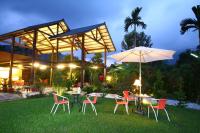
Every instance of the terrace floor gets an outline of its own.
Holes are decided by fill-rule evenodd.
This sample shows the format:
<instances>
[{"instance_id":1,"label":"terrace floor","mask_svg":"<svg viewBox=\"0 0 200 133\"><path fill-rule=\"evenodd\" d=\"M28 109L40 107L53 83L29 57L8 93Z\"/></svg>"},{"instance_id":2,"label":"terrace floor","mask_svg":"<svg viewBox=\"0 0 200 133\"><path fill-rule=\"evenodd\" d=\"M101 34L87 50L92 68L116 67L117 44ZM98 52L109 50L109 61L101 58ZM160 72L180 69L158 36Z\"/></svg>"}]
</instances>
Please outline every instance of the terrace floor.
<instances>
[{"instance_id":1,"label":"terrace floor","mask_svg":"<svg viewBox=\"0 0 200 133\"><path fill-rule=\"evenodd\" d=\"M59 108L55 116L50 115L50 110L53 104L53 99L50 95L49 97L38 98L32 99L22 99L14 101L10 101L0 102L0 133L28 133L45 133L43 132L54 133L56 132L61 133L111 133L129 133L133 132L150 133L154 133L159 132L166 133L170 132L171 133L179 132L190 133L199 133L200 131L199 122L200 124L200 111L187 109L178 107L168 106L167 108L172 122L168 122L164 112L160 113L159 120L157 124L152 113L150 115L150 120L146 116L140 115L132 112L130 107L130 115L127 115L123 106L119 107L116 114L113 114L113 110L116 102L112 99L99 99L96 107L98 112L98 116L95 115L90 106L87 106L85 115L78 111L78 106L73 106L70 116L67 112L63 112L62 107Z\"/></svg>"}]
</instances>

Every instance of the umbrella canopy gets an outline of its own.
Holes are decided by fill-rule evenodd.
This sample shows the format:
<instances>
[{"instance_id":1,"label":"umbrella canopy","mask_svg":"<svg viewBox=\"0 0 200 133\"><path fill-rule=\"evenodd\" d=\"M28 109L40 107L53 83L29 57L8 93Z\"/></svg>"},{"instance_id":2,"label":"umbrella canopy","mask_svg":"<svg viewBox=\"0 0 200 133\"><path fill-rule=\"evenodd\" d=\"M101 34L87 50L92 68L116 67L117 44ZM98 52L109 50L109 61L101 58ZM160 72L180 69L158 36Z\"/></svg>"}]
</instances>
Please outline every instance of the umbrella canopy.
<instances>
[{"instance_id":1,"label":"umbrella canopy","mask_svg":"<svg viewBox=\"0 0 200 133\"><path fill-rule=\"evenodd\" d=\"M173 54L174 56L175 51L170 50L166 50L162 49L152 48L140 46L141 47L136 47L132 49L126 51L111 55L111 57L118 61L123 62L138 62L140 63L139 72L139 78L141 82L141 63L145 63L150 62L162 60L173 59ZM141 92L141 85L140 87L140 94Z\"/></svg>"},{"instance_id":2,"label":"umbrella canopy","mask_svg":"<svg viewBox=\"0 0 200 133\"><path fill-rule=\"evenodd\" d=\"M173 56L175 52L176 51L168 50L154 48L144 47L140 46L142 47L136 47L132 49L119 53L111 55L111 57L118 61L125 62L139 62L144 63L156 61L161 60L173 59Z\"/></svg>"}]
</instances>

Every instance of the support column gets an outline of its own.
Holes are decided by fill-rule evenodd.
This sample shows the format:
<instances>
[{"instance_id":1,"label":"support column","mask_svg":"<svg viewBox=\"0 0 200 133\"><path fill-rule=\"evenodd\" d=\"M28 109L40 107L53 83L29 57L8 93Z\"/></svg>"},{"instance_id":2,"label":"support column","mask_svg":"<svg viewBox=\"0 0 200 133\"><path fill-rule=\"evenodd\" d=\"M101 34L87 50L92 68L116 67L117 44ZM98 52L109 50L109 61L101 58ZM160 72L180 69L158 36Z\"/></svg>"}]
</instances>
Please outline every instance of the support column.
<instances>
[{"instance_id":1,"label":"support column","mask_svg":"<svg viewBox=\"0 0 200 133\"><path fill-rule=\"evenodd\" d=\"M15 38L13 35L12 40L11 49L10 53L11 51L10 57L10 61L9 74L9 84L8 82L9 88L12 88L12 71L13 65L14 51Z\"/></svg>"},{"instance_id":2,"label":"support column","mask_svg":"<svg viewBox=\"0 0 200 133\"><path fill-rule=\"evenodd\" d=\"M84 82L85 70L85 55L84 42L84 35L82 35L82 39L81 48L81 88L85 87L84 86Z\"/></svg>"},{"instance_id":3,"label":"support column","mask_svg":"<svg viewBox=\"0 0 200 133\"><path fill-rule=\"evenodd\" d=\"M71 46L71 52L70 61L72 64L73 60L73 43ZM72 68L70 68L70 78L72 81ZM74 40L73 38L73 42L74 44Z\"/></svg>"},{"instance_id":4,"label":"support column","mask_svg":"<svg viewBox=\"0 0 200 133\"><path fill-rule=\"evenodd\" d=\"M74 56L73 49L73 44L71 47L71 55L70 60L72 63L73 59L73 54Z\"/></svg>"},{"instance_id":5,"label":"support column","mask_svg":"<svg viewBox=\"0 0 200 133\"><path fill-rule=\"evenodd\" d=\"M52 50L51 59L51 63L50 76L50 86L52 86L53 77L53 73L54 59L54 47Z\"/></svg>"},{"instance_id":6,"label":"support column","mask_svg":"<svg viewBox=\"0 0 200 133\"><path fill-rule=\"evenodd\" d=\"M107 55L106 46L104 49L104 81L106 84L106 78L107 72L106 67L107 69Z\"/></svg>"},{"instance_id":7,"label":"support column","mask_svg":"<svg viewBox=\"0 0 200 133\"><path fill-rule=\"evenodd\" d=\"M58 63L59 59L59 50L58 52L59 48L59 39L57 37L56 41L57 39L56 44L56 63ZM58 23L57 25L57 34L58 36L59 28Z\"/></svg>"},{"instance_id":8,"label":"support column","mask_svg":"<svg viewBox=\"0 0 200 133\"><path fill-rule=\"evenodd\" d=\"M37 36L38 33L36 29L34 32L33 40L32 53L32 63L31 72L31 76L30 83L33 84L35 83L35 70L34 66L36 55L36 50Z\"/></svg>"}]
</instances>

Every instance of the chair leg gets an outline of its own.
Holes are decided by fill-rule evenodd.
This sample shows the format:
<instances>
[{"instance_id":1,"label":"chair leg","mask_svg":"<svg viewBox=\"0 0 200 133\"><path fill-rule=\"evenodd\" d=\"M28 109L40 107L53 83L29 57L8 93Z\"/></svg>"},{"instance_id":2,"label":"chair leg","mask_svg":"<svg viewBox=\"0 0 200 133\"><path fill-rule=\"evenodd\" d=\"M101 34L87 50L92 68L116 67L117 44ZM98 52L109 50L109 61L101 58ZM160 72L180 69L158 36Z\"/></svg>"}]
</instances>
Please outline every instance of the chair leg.
<instances>
[{"instance_id":1,"label":"chair leg","mask_svg":"<svg viewBox=\"0 0 200 133\"><path fill-rule=\"evenodd\" d=\"M84 113L85 115L86 105L88 104L85 104L84 109Z\"/></svg>"},{"instance_id":2,"label":"chair leg","mask_svg":"<svg viewBox=\"0 0 200 133\"><path fill-rule=\"evenodd\" d=\"M148 119L149 117L149 106L148 108Z\"/></svg>"},{"instance_id":3,"label":"chair leg","mask_svg":"<svg viewBox=\"0 0 200 133\"><path fill-rule=\"evenodd\" d=\"M63 109L65 112L65 104L63 104Z\"/></svg>"},{"instance_id":4,"label":"chair leg","mask_svg":"<svg viewBox=\"0 0 200 133\"><path fill-rule=\"evenodd\" d=\"M57 104L57 106L54 112L54 116L58 108L59 104Z\"/></svg>"},{"instance_id":5,"label":"chair leg","mask_svg":"<svg viewBox=\"0 0 200 133\"><path fill-rule=\"evenodd\" d=\"M90 103L91 106L93 111L94 111L94 107L92 103Z\"/></svg>"},{"instance_id":6,"label":"chair leg","mask_svg":"<svg viewBox=\"0 0 200 133\"><path fill-rule=\"evenodd\" d=\"M166 109L164 109L165 112L167 116L169 123L170 121L170 119Z\"/></svg>"},{"instance_id":7,"label":"chair leg","mask_svg":"<svg viewBox=\"0 0 200 133\"><path fill-rule=\"evenodd\" d=\"M95 111L95 113L97 117L97 112L95 106L93 105L92 104L93 108L94 113Z\"/></svg>"},{"instance_id":8,"label":"chair leg","mask_svg":"<svg viewBox=\"0 0 200 133\"><path fill-rule=\"evenodd\" d=\"M128 105L129 104L125 104L126 111L129 116Z\"/></svg>"},{"instance_id":9,"label":"chair leg","mask_svg":"<svg viewBox=\"0 0 200 133\"><path fill-rule=\"evenodd\" d=\"M158 116L159 108L158 110L157 108L157 118Z\"/></svg>"},{"instance_id":10,"label":"chair leg","mask_svg":"<svg viewBox=\"0 0 200 133\"><path fill-rule=\"evenodd\" d=\"M114 115L118 107L118 105L117 103L114 109Z\"/></svg>"},{"instance_id":11,"label":"chair leg","mask_svg":"<svg viewBox=\"0 0 200 133\"><path fill-rule=\"evenodd\" d=\"M50 113L52 113L54 108L56 104L54 102L54 104L52 108Z\"/></svg>"},{"instance_id":12,"label":"chair leg","mask_svg":"<svg viewBox=\"0 0 200 133\"><path fill-rule=\"evenodd\" d=\"M85 111L85 102L83 105L83 114Z\"/></svg>"},{"instance_id":13,"label":"chair leg","mask_svg":"<svg viewBox=\"0 0 200 133\"><path fill-rule=\"evenodd\" d=\"M157 118L156 113L153 107L151 107L153 111L155 116L156 122L158 122Z\"/></svg>"},{"instance_id":14,"label":"chair leg","mask_svg":"<svg viewBox=\"0 0 200 133\"><path fill-rule=\"evenodd\" d=\"M68 111L70 115L70 110L69 101L67 105L68 105Z\"/></svg>"},{"instance_id":15,"label":"chair leg","mask_svg":"<svg viewBox=\"0 0 200 133\"><path fill-rule=\"evenodd\" d=\"M82 113L84 109L84 102L82 105Z\"/></svg>"}]
</instances>

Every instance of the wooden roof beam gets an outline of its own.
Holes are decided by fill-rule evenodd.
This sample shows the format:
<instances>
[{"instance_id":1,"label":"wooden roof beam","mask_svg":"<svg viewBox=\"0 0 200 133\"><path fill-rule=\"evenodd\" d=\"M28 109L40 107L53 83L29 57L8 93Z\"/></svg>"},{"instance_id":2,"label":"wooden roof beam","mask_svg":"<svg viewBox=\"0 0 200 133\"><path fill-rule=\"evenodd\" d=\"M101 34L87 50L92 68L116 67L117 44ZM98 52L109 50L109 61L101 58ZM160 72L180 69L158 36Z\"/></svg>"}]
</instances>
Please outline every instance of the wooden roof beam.
<instances>
[{"instance_id":1,"label":"wooden roof beam","mask_svg":"<svg viewBox=\"0 0 200 133\"><path fill-rule=\"evenodd\" d=\"M49 36L53 36L43 31L39 30L38 29L39 32L45 34Z\"/></svg>"},{"instance_id":2,"label":"wooden roof beam","mask_svg":"<svg viewBox=\"0 0 200 133\"><path fill-rule=\"evenodd\" d=\"M48 28L53 35L54 37L55 35L51 28L48 26Z\"/></svg>"},{"instance_id":3,"label":"wooden roof beam","mask_svg":"<svg viewBox=\"0 0 200 133\"><path fill-rule=\"evenodd\" d=\"M106 51L110 51L109 48L107 48L106 44L103 38L102 39L105 45L105 48L108 50ZM99 33L101 37L102 35L100 31L98 27L97 29Z\"/></svg>"},{"instance_id":4,"label":"wooden roof beam","mask_svg":"<svg viewBox=\"0 0 200 133\"><path fill-rule=\"evenodd\" d=\"M51 46L54 50L55 49L53 45L49 40L44 34L40 32L43 37L44 37L47 42L48 40L48 42Z\"/></svg>"},{"instance_id":5,"label":"wooden roof beam","mask_svg":"<svg viewBox=\"0 0 200 133\"><path fill-rule=\"evenodd\" d=\"M64 47L61 47L57 50L61 49L66 48L71 48L71 46L62 46ZM53 49L51 49L41 49L41 51L49 51Z\"/></svg>"}]
</instances>

